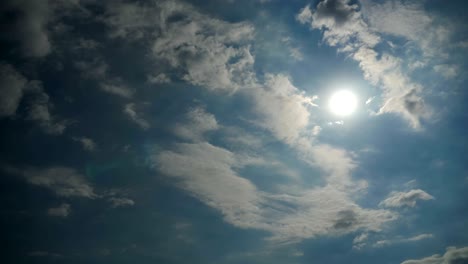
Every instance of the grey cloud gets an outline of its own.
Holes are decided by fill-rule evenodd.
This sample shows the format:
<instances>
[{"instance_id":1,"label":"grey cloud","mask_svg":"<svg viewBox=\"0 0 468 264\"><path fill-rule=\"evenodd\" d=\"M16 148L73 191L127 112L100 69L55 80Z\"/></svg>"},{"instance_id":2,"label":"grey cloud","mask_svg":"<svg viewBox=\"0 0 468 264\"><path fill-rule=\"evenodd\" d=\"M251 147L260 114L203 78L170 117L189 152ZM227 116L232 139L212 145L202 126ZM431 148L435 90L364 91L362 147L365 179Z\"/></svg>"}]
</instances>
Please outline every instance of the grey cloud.
<instances>
[{"instance_id":1,"label":"grey cloud","mask_svg":"<svg viewBox=\"0 0 468 264\"><path fill-rule=\"evenodd\" d=\"M416 202L419 200L431 200L435 198L424 191L419 189L414 189L407 192L393 192L384 200L379 204L380 206L391 207L402 207L406 206L408 207L412 207L416 206Z\"/></svg>"},{"instance_id":2,"label":"grey cloud","mask_svg":"<svg viewBox=\"0 0 468 264\"><path fill-rule=\"evenodd\" d=\"M8 12L16 14L13 16L9 16L11 20L4 21L4 31L1 33L10 36L2 36L5 38L12 38L20 44L19 46L23 55L29 57L43 57L50 53L51 47L46 27L50 17L49 1L44 1L24 0L18 1L8 0L2 2L2 6L0 6L0 13Z\"/></svg>"},{"instance_id":3,"label":"grey cloud","mask_svg":"<svg viewBox=\"0 0 468 264\"><path fill-rule=\"evenodd\" d=\"M34 121L47 133L54 135L58 135L63 133L67 126L69 122L64 120L57 120L57 117L51 114L50 110L53 108L53 104L51 103L48 95L43 91L42 85L39 81L34 83L35 88L32 97L32 99L29 103L28 110L27 119Z\"/></svg>"},{"instance_id":4,"label":"grey cloud","mask_svg":"<svg viewBox=\"0 0 468 264\"><path fill-rule=\"evenodd\" d=\"M95 142L90 138L84 137L73 137L72 139L75 141L80 142L84 149L88 151L95 151L97 147Z\"/></svg>"},{"instance_id":5,"label":"grey cloud","mask_svg":"<svg viewBox=\"0 0 468 264\"><path fill-rule=\"evenodd\" d=\"M111 82L104 82L100 83L100 87L103 91L125 98L132 98L134 93L134 91L118 81L115 81Z\"/></svg>"},{"instance_id":6,"label":"grey cloud","mask_svg":"<svg viewBox=\"0 0 468 264\"><path fill-rule=\"evenodd\" d=\"M27 113L26 118L35 122L47 133L56 135L58 134L62 134L69 122L59 119L50 113L53 106L48 95L44 90L40 81L33 80L29 81L20 73L15 70L13 66L4 63L0 63L0 91L2 95L0 98L0 117L6 117L15 115L17 109L20 103L27 94L28 99L27 102Z\"/></svg>"},{"instance_id":7,"label":"grey cloud","mask_svg":"<svg viewBox=\"0 0 468 264\"><path fill-rule=\"evenodd\" d=\"M20 169L8 167L9 168L5 168L7 171L24 177L27 182L31 184L46 188L52 191L57 195L63 197L81 197L93 199L97 197L91 185L87 181L84 176L73 169L64 167L53 167L45 169L32 168L24 169Z\"/></svg>"},{"instance_id":8,"label":"grey cloud","mask_svg":"<svg viewBox=\"0 0 468 264\"><path fill-rule=\"evenodd\" d=\"M357 5L349 5L350 0L326 0L321 2L317 5L316 10L317 18L320 19L325 18L329 18L333 19L338 26L350 21L352 18L354 13L357 8Z\"/></svg>"},{"instance_id":9,"label":"grey cloud","mask_svg":"<svg viewBox=\"0 0 468 264\"><path fill-rule=\"evenodd\" d=\"M56 217L66 217L70 214L71 210L71 208L70 204L64 203L57 207L55 207L49 208L47 212L48 214L48 215Z\"/></svg>"},{"instance_id":10,"label":"grey cloud","mask_svg":"<svg viewBox=\"0 0 468 264\"><path fill-rule=\"evenodd\" d=\"M402 262L401 264L460 264L467 263L468 261L468 247L457 248L455 247L447 247L446 250L445 254L441 256L437 254L432 256L417 260L407 260Z\"/></svg>"},{"instance_id":11,"label":"grey cloud","mask_svg":"<svg viewBox=\"0 0 468 264\"><path fill-rule=\"evenodd\" d=\"M143 129L145 130L151 127L148 121L141 117L139 113L137 113L136 107L135 103L128 103L130 104L126 104L123 110L123 113L131 120Z\"/></svg>"},{"instance_id":12,"label":"grey cloud","mask_svg":"<svg viewBox=\"0 0 468 264\"><path fill-rule=\"evenodd\" d=\"M11 116L15 114L18 107L23 96L24 90L26 89L28 81L25 77L14 69L14 67L8 64L1 62L0 65L0 117L6 117Z\"/></svg>"},{"instance_id":13,"label":"grey cloud","mask_svg":"<svg viewBox=\"0 0 468 264\"><path fill-rule=\"evenodd\" d=\"M116 197L113 197L109 198L109 200L110 204L111 202L113 208L123 207L127 207L132 206L136 203L131 199L127 198Z\"/></svg>"}]
</instances>

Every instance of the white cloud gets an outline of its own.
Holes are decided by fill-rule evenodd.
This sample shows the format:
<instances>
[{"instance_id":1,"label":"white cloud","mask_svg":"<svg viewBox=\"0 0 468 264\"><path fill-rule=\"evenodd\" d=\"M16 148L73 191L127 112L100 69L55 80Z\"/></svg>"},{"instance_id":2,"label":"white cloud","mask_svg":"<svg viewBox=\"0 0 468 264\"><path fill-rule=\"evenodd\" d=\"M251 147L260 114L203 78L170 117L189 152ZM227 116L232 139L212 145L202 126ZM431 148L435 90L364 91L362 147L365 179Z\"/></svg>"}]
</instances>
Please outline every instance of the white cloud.
<instances>
[{"instance_id":1,"label":"white cloud","mask_svg":"<svg viewBox=\"0 0 468 264\"><path fill-rule=\"evenodd\" d=\"M368 239L368 233L363 233L358 236L356 236L353 240L353 249L357 249L357 250L361 249L365 246Z\"/></svg>"},{"instance_id":2,"label":"white cloud","mask_svg":"<svg viewBox=\"0 0 468 264\"><path fill-rule=\"evenodd\" d=\"M8 64L1 62L0 65L0 94L3 96L0 96L0 117L6 117L13 116L16 112L22 98L23 94L28 82L26 78L20 73L15 70L14 67Z\"/></svg>"},{"instance_id":3,"label":"white cloud","mask_svg":"<svg viewBox=\"0 0 468 264\"><path fill-rule=\"evenodd\" d=\"M402 243L407 243L419 241L432 238L435 237L431 234L419 234L421 235L416 235L412 237L402 238L391 239L383 240L376 241L374 245L372 246L377 247L383 247L388 246L393 244Z\"/></svg>"},{"instance_id":4,"label":"white cloud","mask_svg":"<svg viewBox=\"0 0 468 264\"><path fill-rule=\"evenodd\" d=\"M217 130L219 127L215 117L211 113L207 113L202 107L198 107L190 110L186 115L184 122L176 124L174 128L174 133L181 138L190 140L194 141L198 141L202 140L205 133L210 131Z\"/></svg>"},{"instance_id":5,"label":"white cloud","mask_svg":"<svg viewBox=\"0 0 468 264\"><path fill-rule=\"evenodd\" d=\"M73 137L72 139L75 141L80 142L85 150L90 151L95 151L97 147L95 142L90 138L84 137Z\"/></svg>"},{"instance_id":6,"label":"white cloud","mask_svg":"<svg viewBox=\"0 0 468 264\"><path fill-rule=\"evenodd\" d=\"M247 23L230 23L203 15L190 5L176 1L159 1L145 4L114 3L108 7L106 21L111 30L112 36L124 38L129 41L137 40L145 36L154 40L152 49L154 57L160 62L164 61L172 67L180 69L184 72L178 77L188 82L212 90L234 91L250 83L253 77L253 72L248 70L252 68L254 60L249 50L249 46L246 42L253 38L253 27Z\"/></svg>"},{"instance_id":7,"label":"white cloud","mask_svg":"<svg viewBox=\"0 0 468 264\"><path fill-rule=\"evenodd\" d=\"M123 113L127 115L128 118L134 122L143 129L145 130L149 128L150 128L150 126L149 122L142 118L136 111L136 105L133 103L128 103L130 104L126 104L124 108Z\"/></svg>"},{"instance_id":8,"label":"white cloud","mask_svg":"<svg viewBox=\"0 0 468 264\"><path fill-rule=\"evenodd\" d=\"M258 190L255 185L238 174L237 170L249 162L244 161L245 157L205 142L199 143L186 143L176 144L173 149L159 152L152 156L153 161L156 169L168 177L172 177L177 185L208 205L220 211L227 222L239 227L265 230L272 233L271 241L284 242L291 242L320 235L338 235L363 230L380 231L384 224L395 219L396 215L390 211L382 210L364 209L355 204L347 193L330 185L308 189L300 189L280 194L268 193Z\"/></svg>"},{"instance_id":9,"label":"white cloud","mask_svg":"<svg viewBox=\"0 0 468 264\"><path fill-rule=\"evenodd\" d=\"M19 175L25 178L28 183L49 189L59 196L64 197L81 197L93 199L97 197L91 185L87 181L84 176L73 169L65 167L53 167L45 169L32 168L22 169L8 167L4 170Z\"/></svg>"},{"instance_id":10,"label":"white cloud","mask_svg":"<svg viewBox=\"0 0 468 264\"><path fill-rule=\"evenodd\" d=\"M48 214L48 215L56 217L66 217L70 214L71 210L71 208L70 204L64 203L57 207L55 207L49 208L47 212Z\"/></svg>"},{"instance_id":11,"label":"white cloud","mask_svg":"<svg viewBox=\"0 0 468 264\"><path fill-rule=\"evenodd\" d=\"M254 100L254 105L258 120L259 125L269 130L278 139L286 142L292 144L301 137L301 132L306 128L309 123L309 112L308 107L313 106L313 97L307 96L292 84L287 76L283 75L277 75L267 74L265 77L265 85L256 89L251 89L247 91L248 95Z\"/></svg>"},{"instance_id":12,"label":"white cloud","mask_svg":"<svg viewBox=\"0 0 468 264\"><path fill-rule=\"evenodd\" d=\"M389 207L405 207L403 206L411 207L415 207L416 205L417 200L431 200L435 198L424 191L419 189L414 189L407 192L391 192L389 196L379 204L380 206Z\"/></svg>"},{"instance_id":13,"label":"white cloud","mask_svg":"<svg viewBox=\"0 0 468 264\"><path fill-rule=\"evenodd\" d=\"M457 248L455 247L447 247L446 250L445 254L441 256L437 254L432 256L417 260L407 260L402 262L401 264L445 264L466 263L468 260L468 247Z\"/></svg>"}]
</instances>

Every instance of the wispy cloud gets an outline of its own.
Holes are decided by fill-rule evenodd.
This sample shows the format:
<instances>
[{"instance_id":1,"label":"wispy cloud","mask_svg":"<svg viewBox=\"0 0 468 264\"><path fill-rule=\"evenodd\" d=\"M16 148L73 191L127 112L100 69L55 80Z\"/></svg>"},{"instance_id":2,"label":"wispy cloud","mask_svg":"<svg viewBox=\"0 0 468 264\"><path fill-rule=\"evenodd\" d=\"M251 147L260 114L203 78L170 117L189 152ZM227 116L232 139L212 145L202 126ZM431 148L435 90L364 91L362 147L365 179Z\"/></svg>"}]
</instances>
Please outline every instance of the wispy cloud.
<instances>
[{"instance_id":1,"label":"wispy cloud","mask_svg":"<svg viewBox=\"0 0 468 264\"><path fill-rule=\"evenodd\" d=\"M384 200L379 204L380 206L389 207L415 207L418 200L431 200L435 198L424 191L420 189L414 189L407 192L393 192Z\"/></svg>"},{"instance_id":2,"label":"wispy cloud","mask_svg":"<svg viewBox=\"0 0 468 264\"><path fill-rule=\"evenodd\" d=\"M464 263L468 261L468 247L456 248L458 247L448 247L447 246L446 251L443 255L436 254L429 257L424 258L416 260L407 260L402 262L401 264L435 264L458 263Z\"/></svg>"}]
</instances>

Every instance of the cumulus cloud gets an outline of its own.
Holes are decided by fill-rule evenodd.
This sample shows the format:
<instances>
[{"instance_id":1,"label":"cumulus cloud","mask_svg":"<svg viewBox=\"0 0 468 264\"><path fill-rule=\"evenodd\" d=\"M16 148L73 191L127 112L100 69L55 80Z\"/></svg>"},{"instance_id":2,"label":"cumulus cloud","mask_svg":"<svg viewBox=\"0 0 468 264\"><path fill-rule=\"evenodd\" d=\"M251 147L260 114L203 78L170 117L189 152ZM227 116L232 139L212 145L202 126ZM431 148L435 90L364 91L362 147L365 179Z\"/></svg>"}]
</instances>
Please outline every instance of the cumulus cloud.
<instances>
[{"instance_id":1,"label":"cumulus cloud","mask_svg":"<svg viewBox=\"0 0 468 264\"><path fill-rule=\"evenodd\" d=\"M175 134L181 138L190 140L194 141L198 141L202 140L205 133L210 131L217 130L219 127L216 118L211 113L207 113L202 107L198 107L192 109L187 113L183 122L176 124L173 130Z\"/></svg>"},{"instance_id":2,"label":"cumulus cloud","mask_svg":"<svg viewBox=\"0 0 468 264\"><path fill-rule=\"evenodd\" d=\"M464 263L468 262L468 247L457 248L455 247L447 247L444 255L441 255L437 254L432 256L417 260L407 260L402 262L401 264L447 264Z\"/></svg>"},{"instance_id":3,"label":"cumulus cloud","mask_svg":"<svg viewBox=\"0 0 468 264\"><path fill-rule=\"evenodd\" d=\"M318 29L323 31L323 38L329 45L338 47L338 51L346 53L352 58L359 63L365 78L375 85L381 87L382 91L383 105L378 113L395 113L399 114L408 121L413 128L417 129L421 129L421 120L431 118L431 113L430 108L425 104L421 94L423 89L420 85L412 81L403 69L402 60L392 55L384 52L379 53L375 47L378 44L382 42L380 35L367 23L362 12L356 4L351 4L349 0L322 0L313 11L308 5L301 10L297 16L297 20L302 23L309 23L312 29Z\"/></svg>"},{"instance_id":4,"label":"cumulus cloud","mask_svg":"<svg viewBox=\"0 0 468 264\"><path fill-rule=\"evenodd\" d=\"M161 73L157 75L148 75L147 78L148 82L152 84L159 84L170 83L171 81L169 77L165 74L163 73Z\"/></svg>"},{"instance_id":5,"label":"cumulus cloud","mask_svg":"<svg viewBox=\"0 0 468 264\"><path fill-rule=\"evenodd\" d=\"M149 122L140 116L139 112L138 114L137 112L135 103L128 103L130 104L126 104L123 110L123 113L131 120L143 129L145 130L149 128L150 126Z\"/></svg>"},{"instance_id":6,"label":"cumulus cloud","mask_svg":"<svg viewBox=\"0 0 468 264\"><path fill-rule=\"evenodd\" d=\"M5 16L2 18L4 25L2 28L2 38L12 39L18 42L22 54L27 57L43 57L50 53L51 45L46 27L50 17L50 10L48 1L23 0L19 1L7 0L1 3L0 8L0 12L4 14L6 13L15 14L15 16Z\"/></svg>"},{"instance_id":7,"label":"cumulus cloud","mask_svg":"<svg viewBox=\"0 0 468 264\"><path fill-rule=\"evenodd\" d=\"M176 1L158 1L145 4L114 3L108 7L105 21L111 30L111 35L115 37L121 37L131 41L147 36L153 39L152 51L155 59L166 62L170 67L181 69L184 73L178 77L195 85L202 86L208 89L215 90L233 91L242 87L252 79L253 72L246 70L252 67L254 60L249 50L249 45L245 43L253 38L253 27L246 23L230 23L203 15L190 5Z\"/></svg>"},{"instance_id":8,"label":"cumulus cloud","mask_svg":"<svg viewBox=\"0 0 468 264\"><path fill-rule=\"evenodd\" d=\"M0 62L0 92L2 96L0 98L0 117L7 117L12 116L15 114L18 107L23 96L24 91L27 87L28 80L12 66L3 62Z\"/></svg>"},{"instance_id":9,"label":"cumulus cloud","mask_svg":"<svg viewBox=\"0 0 468 264\"><path fill-rule=\"evenodd\" d=\"M48 215L56 217L66 217L70 214L71 210L71 208L70 204L64 203L57 207L55 207L49 208L47 211Z\"/></svg>"},{"instance_id":10,"label":"cumulus cloud","mask_svg":"<svg viewBox=\"0 0 468 264\"><path fill-rule=\"evenodd\" d=\"M80 197L92 199L97 197L92 186L88 182L85 177L73 169L65 167L53 167L45 169L33 168L20 169L8 167L9 168L5 168L7 171L24 177L27 182L31 184L49 189L58 196L65 197Z\"/></svg>"},{"instance_id":11,"label":"cumulus cloud","mask_svg":"<svg viewBox=\"0 0 468 264\"><path fill-rule=\"evenodd\" d=\"M420 189L414 189L407 192L393 192L384 200L379 204L380 206L389 207L415 207L418 200L431 200L435 198L424 191Z\"/></svg>"}]
</instances>

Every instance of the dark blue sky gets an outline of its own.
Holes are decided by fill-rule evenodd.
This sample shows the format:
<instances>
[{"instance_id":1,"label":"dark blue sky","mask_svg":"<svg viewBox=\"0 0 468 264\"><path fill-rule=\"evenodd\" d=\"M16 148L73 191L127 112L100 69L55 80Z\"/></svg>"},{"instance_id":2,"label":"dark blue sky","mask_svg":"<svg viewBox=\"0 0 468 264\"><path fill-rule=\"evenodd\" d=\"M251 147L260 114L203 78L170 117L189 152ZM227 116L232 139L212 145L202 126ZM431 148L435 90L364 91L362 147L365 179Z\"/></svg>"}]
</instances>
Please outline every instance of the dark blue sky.
<instances>
[{"instance_id":1,"label":"dark blue sky","mask_svg":"<svg viewBox=\"0 0 468 264\"><path fill-rule=\"evenodd\" d=\"M304 1L300 0L119 1L69 0L50 1L8 0L0 4L1 33L0 38L0 198L2 263L356 263L423 264L468 263L468 157L466 84L468 37L465 1L341 0ZM338 103L331 103L344 89L350 93Z\"/></svg>"}]
</instances>

